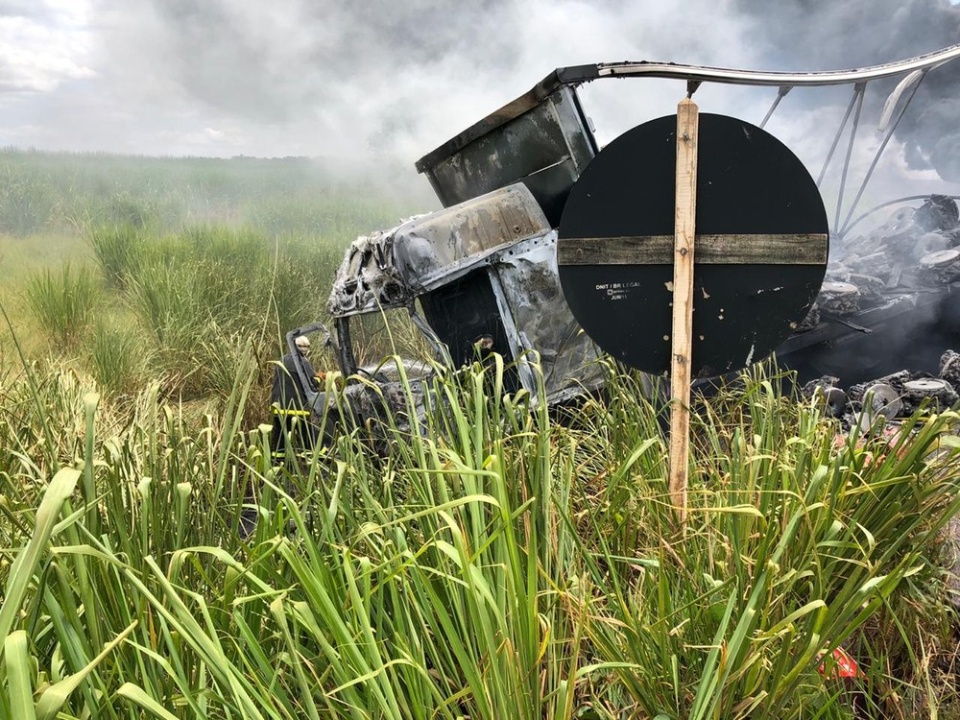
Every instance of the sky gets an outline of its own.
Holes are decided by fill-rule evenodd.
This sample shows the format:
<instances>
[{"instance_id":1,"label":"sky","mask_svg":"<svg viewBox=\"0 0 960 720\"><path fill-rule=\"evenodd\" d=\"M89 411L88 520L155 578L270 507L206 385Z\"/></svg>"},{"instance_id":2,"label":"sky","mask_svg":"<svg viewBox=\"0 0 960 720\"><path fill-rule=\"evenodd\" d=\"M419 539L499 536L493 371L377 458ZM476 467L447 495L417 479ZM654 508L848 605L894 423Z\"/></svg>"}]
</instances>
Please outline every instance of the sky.
<instances>
[{"instance_id":1,"label":"sky","mask_svg":"<svg viewBox=\"0 0 960 720\"><path fill-rule=\"evenodd\" d=\"M555 67L605 61L650 60L758 69L803 71L855 67L896 60L960 42L960 9L949 0L425 0L273 0L269 3L234 0L0 0L0 147L173 156L308 156L370 163L387 157L411 168L415 160L488 113L531 88ZM878 175L880 184L908 180L927 191L960 183L960 63L930 72ZM646 120L673 112L685 88L677 81L596 82L580 89L602 143ZM849 97L835 92L806 90L789 95L768 127L812 167L824 156ZM732 114L758 124L776 92L707 85L694 96L702 111ZM883 95L868 96L868 115L855 165L863 169L879 139L875 123Z\"/></svg>"}]
</instances>

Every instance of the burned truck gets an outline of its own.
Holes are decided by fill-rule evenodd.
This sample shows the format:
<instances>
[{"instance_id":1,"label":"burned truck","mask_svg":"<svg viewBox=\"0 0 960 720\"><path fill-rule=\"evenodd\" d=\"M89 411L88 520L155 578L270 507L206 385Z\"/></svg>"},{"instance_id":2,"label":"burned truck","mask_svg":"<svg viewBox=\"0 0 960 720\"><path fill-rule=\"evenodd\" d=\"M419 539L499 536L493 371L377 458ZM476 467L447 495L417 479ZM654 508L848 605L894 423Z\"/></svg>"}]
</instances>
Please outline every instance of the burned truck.
<instances>
[{"instance_id":1,"label":"burned truck","mask_svg":"<svg viewBox=\"0 0 960 720\"><path fill-rule=\"evenodd\" d=\"M349 379L344 394L359 420L378 412L377 403L401 402L400 374L417 394L437 363L454 369L496 352L507 365L507 390L527 389L537 402L562 403L603 385L600 352L576 323L564 299L557 273L557 232L568 196L589 163L602 151L576 91L582 84L604 79L663 78L683 81L689 96L703 83L754 85L777 90L762 128L790 89L844 84L854 88L850 108L862 103L868 85L879 84L888 95L884 108L882 153L924 74L960 57L960 45L908 60L859 70L801 73L764 72L645 62L605 63L557 69L526 93L487 116L421 158L415 166L429 181L444 208L357 239L347 250L327 303L333 328L317 324L293 330L286 335L292 354L297 336L318 333L334 354L340 375ZM870 167L841 227L838 201L827 282L806 320L779 354L804 377L833 372L851 383L883 369L885 359L895 366L914 361L905 355L918 346L901 335L905 315L915 327L936 327L944 330L943 347L952 345L959 323L948 311L960 264L956 207L949 198L919 199L921 207L903 209L886 227L854 240L851 218L874 168ZM358 350L357 339L366 319L400 311L431 357L384 361ZM322 390L307 392L314 413L325 416L329 403ZM847 110L819 178L824 178L852 112ZM537 385L531 361L540 363L544 384ZM311 386L302 363L298 370L303 388ZM857 129L855 120L848 140L852 148ZM401 355L394 343L384 354Z\"/></svg>"},{"instance_id":2,"label":"burned truck","mask_svg":"<svg viewBox=\"0 0 960 720\"><path fill-rule=\"evenodd\" d=\"M439 365L453 370L496 353L505 361L504 386L508 392L527 390L535 401L556 405L601 386L604 378L597 348L577 325L564 302L558 278L555 247L557 236L536 199L523 184L512 184L440 211L409 220L389 230L358 238L348 249L335 279L327 308L334 320L333 332L318 324L290 332L287 340L292 344L299 335L318 333L335 354L341 376L359 380L347 385L344 395L356 420L363 422L382 416L384 402L395 412L407 405L406 392L422 398L424 383ZM369 319L406 326L419 334L420 343L396 340L376 343L373 356L357 339ZM315 414L323 416L329 409L324 392L307 394ZM542 382L534 375L533 362L539 363ZM421 357L400 357L412 351L421 350ZM403 313L399 320L390 319L390 311ZM309 388L309 378L303 377L300 385ZM382 354L394 357L382 362Z\"/></svg>"}]
</instances>

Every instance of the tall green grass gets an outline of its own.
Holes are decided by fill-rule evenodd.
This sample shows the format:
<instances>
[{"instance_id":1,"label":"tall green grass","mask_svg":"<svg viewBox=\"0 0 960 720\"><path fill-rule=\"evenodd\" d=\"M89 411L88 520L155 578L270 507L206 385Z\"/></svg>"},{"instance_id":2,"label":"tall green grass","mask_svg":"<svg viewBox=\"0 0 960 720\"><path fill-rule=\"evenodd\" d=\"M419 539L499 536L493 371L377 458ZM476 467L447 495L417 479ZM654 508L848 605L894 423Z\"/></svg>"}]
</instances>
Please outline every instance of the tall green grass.
<instances>
[{"instance_id":1,"label":"tall green grass","mask_svg":"<svg viewBox=\"0 0 960 720\"><path fill-rule=\"evenodd\" d=\"M958 509L955 414L913 417L894 447L841 435L815 404L784 397L766 375L748 377L703 404L696 429L689 521L684 531L667 501L664 436L657 415L630 376L612 370L607 396L582 406L577 427L558 425L524 393L503 394L503 365L471 368L432 383L429 407L417 429L386 415L382 456L371 453L363 429L345 425L324 448L281 467L270 465L266 427L246 429L240 419L255 377L249 363L237 375L222 417L209 416L198 430L153 386L134 400L133 421L125 424L67 375L2 385L0 392L0 491L0 581L6 589L0 615L7 660L0 667L0 714L48 712L47 688L58 687L62 717L688 718L853 717L843 687L820 675L818 656L841 643L850 648L880 609L901 619L911 580L936 580L929 561L937 530ZM872 683L891 686L876 662L860 655ZM239 532L245 507L259 518L251 533ZM931 588L923 600L933 612L939 599ZM884 716L867 703L868 718Z\"/></svg>"},{"instance_id":2,"label":"tall green grass","mask_svg":"<svg viewBox=\"0 0 960 720\"><path fill-rule=\"evenodd\" d=\"M941 452L955 458L955 415L911 419L901 428L902 438L890 449L879 439L862 447L855 434L839 436L836 424L823 418L820 408L777 393L770 378L746 377L742 387L724 392L704 406L696 432L701 446L694 467L689 526L682 532L673 528L667 515L663 438L638 438L632 448L622 446L599 491L591 493L588 505L595 534L583 549L601 548L588 565L595 584L612 578L623 591L616 602L591 605L599 621L591 625L591 638L623 683L623 691L646 716L750 718L845 717L848 710L830 698L843 687L825 682L818 673L819 657L846 642L912 578L931 574L931 553L944 522L957 512L956 460L936 461ZM608 441L607 418L590 426L589 448ZM926 596L924 611L943 616L942 598ZM613 407L638 400L632 392L625 398L613 398ZM623 485L629 485L632 501L625 501ZM615 393L631 386L614 384Z\"/></svg>"},{"instance_id":3,"label":"tall green grass","mask_svg":"<svg viewBox=\"0 0 960 720\"><path fill-rule=\"evenodd\" d=\"M365 428L343 423L323 448L280 466L271 465L265 411L270 372L285 331L322 317L332 274L352 236L393 223L400 212L390 203L337 180L315 162L58 156L3 151L0 172L12 189L0 210L0 233L84 229L101 277L76 264L39 274L23 286L44 340L62 353L37 361L0 348L0 717L322 718L828 718L863 717L944 717L958 709L947 671L937 674L951 625L938 561L939 529L958 510L956 414L913 416L895 440L846 434L812 402L792 396L773 367L747 374L698 404L693 430L689 521L681 528L669 503L664 409L650 403L641 377L610 365L606 391L555 417L524 393L504 394L504 366L435 373L424 417L412 425L409 412ZM370 364L413 344L409 327L369 318L356 326L360 357ZM844 685L820 674L818 658L841 643L861 661L867 678ZM327 388L341 417L350 414L332 376ZM383 390L365 376L350 379L375 399ZM396 363L409 411L415 392Z\"/></svg>"},{"instance_id":4,"label":"tall green grass","mask_svg":"<svg viewBox=\"0 0 960 720\"><path fill-rule=\"evenodd\" d=\"M111 318L145 338L146 378L164 378L167 392L198 398L224 398L230 391L224 368L206 369L228 358L205 351L219 344L221 331L229 347L243 339L264 367L282 351L282 335L291 328L320 318L343 248L358 235L395 224L398 218L431 202L426 182L419 193L407 186L388 187L382 179L387 169L381 166L369 172L308 158L254 159L155 158L8 150L0 150L0 174L6 189L0 201L0 262L6 260L1 300L27 335L23 342L31 356L39 360L51 345L63 345L66 333L88 337L99 327L91 322L80 329L62 291L78 276L64 277L61 262L68 257L75 266L86 266L91 258L100 269ZM67 347L89 371L115 386L128 383L125 378L107 379L101 355ZM172 336L180 345L169 348L154 338ZM36 302L19 301L33 283ZM172 279L188 283L183 288L170 283Z\"/></svg>"},{"instance_id":5,"label":"tall green grass","mask_svg":"<svg viewBox=\"0 0 960 720\"><path fill-rule=\"evenodd\" d=\"M253 357L262 371L258 387L268 384L270 361L284 353L282 338L288 330L323 317L332 278L343 251L334 243L290 237L271 240L260 232L222 227L196 227L178 234L159 236L154 231L127 224L92 228L88 241L101 274L98 278L88 266L63 265L58 271L49 269L34 274L26 288L26 298L44 342L32 345L59 350L76 357L108 393L136 393L151 379L162 379L165 392L189 399L227 398L239 366Z\"/></svg>"},{"instance_id":6,"label":"tall green grass","mask_svg":"<svg viewBox=\"0 0 960 720\"><path fill-rule=\"evenodd\" d=\"M56 205L55 194L52 190L49 175L34 173L22 173L18 168L0 165L0 181L4 190L0 195L0 233L21 236L37 233L48 229Z\"/></svg>"},{"instance_id":7,"label":"tall green grass","mask_svg":"<svg viewBox=\"0 0 960 720\"><path fill-rule=\"evenodd\" d=\"M144 378L150 357L145 357L141 338L136 332L114 320L105 319L98 322L87 342L88 357L87 365L93 378L100 389L114 397L121 395L138 395L144 383Z\"/></svg>"},{"instance_id":8,"label":"tall green grass","mask_svg":"<svg viewBox=\"0 0 960 720\"><path fill-rule=\"evenodd\" d=\"M282 347L279 339L287 330L309 323L322 316L333 268L340 252L330 245L310 245L302 241L270 242L257 233L219 228L196 228L188 232L146 245L138 264L128 269L126 299L154 349L154 372L167 378L170 387L190 398L214 394L227 397L238 365L244 355L252 355L260 361L264 373Z\"/></svg>"},{"instance_id":9,"label":"tall green grass","mask_svg":"<svg viewBox=\"0 0 960 720\"><path fill-rule=\"evenodd\" d=\"M88 230L88 241L107 286L117 291L123 291L130 276L136 272L143 259L145 236L142 226L130 222L123 224L94 226Z\"/></svg>"},{"instance_id":10,"label":"tall green grass","mask_svg":"<svg viewBox=\"0 0 960 720\"><path fill-rule=\"evenodd\" d=\"M94 274L85 266L74 267L67 263L59 267L59 272L48 269L40 272L31 277L26 287L26 299L54 351L73 351L91 327L102 299L99 284Z\"/></svg>"}]
</instances>

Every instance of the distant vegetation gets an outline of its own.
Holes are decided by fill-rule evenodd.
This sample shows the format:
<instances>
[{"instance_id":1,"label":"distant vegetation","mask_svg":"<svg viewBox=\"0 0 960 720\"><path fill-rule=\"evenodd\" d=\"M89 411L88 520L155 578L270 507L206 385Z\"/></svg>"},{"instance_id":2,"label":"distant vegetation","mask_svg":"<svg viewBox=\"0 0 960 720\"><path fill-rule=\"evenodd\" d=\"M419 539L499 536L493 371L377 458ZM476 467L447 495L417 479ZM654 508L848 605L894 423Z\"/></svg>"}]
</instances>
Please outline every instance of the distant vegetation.
<instances>
[{"instance_id":1,"label":"distant vegetation","mask_svg":"<svg viewBox=\"0 0 960 720\"><path fill-rule=\"evenodd\" d=\"M110 155L50 153L5 149L0 151L0 234L19 236L77 231L100 225L129 225L167 232L212 223L244 227L271 236L289 234L311 237L347 237L359 227L369 230L396 219L399 208L422 210L431 203L426 180L421 181L419 191L407 184L390 183L388 179L398 171L391 164L364 174L343 164L305 158L260 159L252 158L153 158Z\"/></svg>"}]
</instances>

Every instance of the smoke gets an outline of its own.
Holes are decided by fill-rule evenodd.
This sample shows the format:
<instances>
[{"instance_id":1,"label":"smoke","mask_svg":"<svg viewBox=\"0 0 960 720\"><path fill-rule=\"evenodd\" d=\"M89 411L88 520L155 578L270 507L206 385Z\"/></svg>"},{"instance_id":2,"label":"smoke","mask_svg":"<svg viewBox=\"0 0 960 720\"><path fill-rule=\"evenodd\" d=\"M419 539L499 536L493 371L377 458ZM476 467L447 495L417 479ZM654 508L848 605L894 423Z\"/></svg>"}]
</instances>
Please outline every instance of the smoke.
<instances>
[{"instance_id":1,"label":"smoke","mask_svg":"<svg viewBox=\"0 0 960 720\"><path fill-rule=\"evenodd\" d=\"M737 7L744 12L763 19L764 34L758 40L757 47L761 58L778 65L800 69L839 69L879 64L931 52L960 42L960 9L944 0L861 0L838 3L813 0L783 0L775 4L759 0L739 0ZM903 154L907 167L915 170L933 167L944 181L960 182L960 107L960 63L951 63L927 73L897 131L896 138L903 143ZM885 97L894 87L895 80L874 84L868 97L868 118L875 120Z\"/></svg>"},{"instance_id":2,"label":"smoke","mask_svg":"<svg viewBox=\"0 0 960 720\"><path fill-rule=\"evenodd\" d=\"M452 5L438 0L344 2L293 0L275 0L267 11L259 4L212 0L130 0L121 7L113 0L100 0L96 13L104 41L99 66L106 88L126 104L153 110L166 118L167 143L194 118L204 118L205 126L260 154L360 155L369 154L417 157L527 89L555 67L615 58L669 57L740 64L750 59L738 17L717 15L714 3L698 0L690 3L687 39L679 46L680 28L665 34L661 28L677 24L675 16L656 2L544 0L490 0ZM204 127L193 127L191 137L197 142Z\"/></svg>"},{"instance_id":3,"label":"smoke","mask_svg":"<svg viewBox=\"0 0 960 720\"><path fill-rule=\"evenodd\" d=\"M378 163L400 161L413 181L412 161L528 89L555 67L614 60L653 60L763 69L804 70L854 67L900 59L960 42L960 11L945 0L689 0L681 5L657 0L486 0L455 4L438 0L370 0L348 3L325 0L274 0L270 4L212 0L0 0L0 91L5 114L0 121L0 143L56 149L179 155L309 156ZM932 183L932 167L945 180L960 181L960 126L957 122L959 62L928 73L889 153L896 173ZM647 119L672 112L684 89L681 83L661 81L603 81L581 89L602 143ZM812 167L822 159L847 99L835 91L793 91L770 127ZM705 85L695 96L704 111L725 112L759 123L775 92ZM869 91L864 126L874 122L889 85Z\"/></svg>"}]
</instances>

